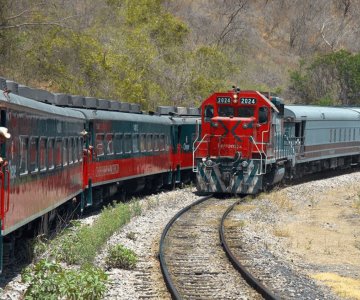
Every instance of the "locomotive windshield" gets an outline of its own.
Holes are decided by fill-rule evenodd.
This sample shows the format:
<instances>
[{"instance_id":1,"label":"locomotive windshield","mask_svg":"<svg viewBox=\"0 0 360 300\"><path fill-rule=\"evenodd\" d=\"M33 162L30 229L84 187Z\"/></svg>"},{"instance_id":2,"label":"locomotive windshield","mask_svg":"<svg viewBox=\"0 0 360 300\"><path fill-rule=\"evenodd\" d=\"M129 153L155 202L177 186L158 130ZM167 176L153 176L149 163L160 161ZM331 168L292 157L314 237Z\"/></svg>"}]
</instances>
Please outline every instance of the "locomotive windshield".
<instances>
[{"instance_id":1,"label":"locomotive windshield","mask_svg":"<svg viewBox=\"0 0 360 300\"><path fill-rule=\"evenodd\" d=\"M254 107L240 107L238 111L238 113L239 117L246 118L254 116Z\"/></svg>"},{"instance_id":2,"label":"locomotive windshield","mask_svg":"<svg viewBox=\"0 0 360 300\"><path fill-rule=\"evenodd\" d=\"M219 116L223 116L227 117L234 116L234 107L230 106L219 106L218 108L218 112Z\"/></svg>"}]
</instances>

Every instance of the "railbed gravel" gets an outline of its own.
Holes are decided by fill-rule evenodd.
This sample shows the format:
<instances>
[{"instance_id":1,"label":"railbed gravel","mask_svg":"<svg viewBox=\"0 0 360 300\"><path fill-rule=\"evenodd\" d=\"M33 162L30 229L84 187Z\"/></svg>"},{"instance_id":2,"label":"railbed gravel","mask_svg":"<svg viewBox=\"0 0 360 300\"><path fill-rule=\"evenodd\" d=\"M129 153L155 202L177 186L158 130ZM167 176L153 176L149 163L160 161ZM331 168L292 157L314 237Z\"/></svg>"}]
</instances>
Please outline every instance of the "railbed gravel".
<instances>
[{"instance_id":1,"label":"railbed gravel","mask_svg":"<svg viewBox=\"0 0 360 300\"><path fill-rule=\"evenodd\" d=\"M96 264L106 269L105 260L109 246L120 243L136 252L139 258L139 262L134 270L111 269L107 270L110 279L107 293L103 299L171 299L163 280L157 256L158 252L160 236L164 227L176 212L200 198L194 194L194 188L187 188L169 192L165 192L145 197L141 202L143 208L141 215L134 218L118 232L112 236L103 250L96 258ZM270 213L266 214L260 209L256 209L252 212L240 217L253 222L254 228L242 230L242 240L249 251L261 251L262 247L270 251L272 257L274 257L293 272L303 275L306 274L306 270L312 270L317 267L295 259L293 254L284 248L284 244L279 242L280 237L274 239L274 235L265 228L256 226L256 218L270 224L283 221L277 213L276 207L269 207ZM318 193L333 188L339 187L345 184L360 182L360 172L359 172L326 179L309 182L294 186L286 187L285 191L294 202L308 205L307 195ZM0 300L22 299L25 286L20 282L21 277L19 273L14 275L5 287L1 279ZM326 287L321 287L320 295L323 293L324 299L337 299ZM339 271L358 272L339 265ZM259 256L259 264L267 258ZM257 205L256 199L252 204ZM287 217L282 213L281 218ZM91 216L88 220L95 218ZM252 247L258 248L252 250Z\"/></svg>"}]
</instances>

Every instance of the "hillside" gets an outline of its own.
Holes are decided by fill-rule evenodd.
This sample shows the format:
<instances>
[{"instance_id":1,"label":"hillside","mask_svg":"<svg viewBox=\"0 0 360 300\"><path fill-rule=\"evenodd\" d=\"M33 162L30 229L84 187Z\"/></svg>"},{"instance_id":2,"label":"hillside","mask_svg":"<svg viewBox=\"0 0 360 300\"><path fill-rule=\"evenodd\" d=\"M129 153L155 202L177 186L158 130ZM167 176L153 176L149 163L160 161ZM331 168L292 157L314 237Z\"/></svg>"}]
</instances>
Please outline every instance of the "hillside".
<instances>
[{"instance_id":1,"label":"hillside","mask_svg":"<svg viewBox=\"0 0 360 300\"><path fill-rule=\"evenodd\" d=\"M137 1L123 0L92 1L88 0L63 1L59 0L39 1L3 0L0 9L0 75L29 85L45 88L51 91L87 95L141 103L144 109L150 109L159 104L196 105L214 90L225 90L234 83L244 89L269 90L280 94L291 101L333 104L359 102L360 88L358 54L360 46L358 19L360 15L360 0L272 0L141 0Z\"/></svg>"}]
</instances>

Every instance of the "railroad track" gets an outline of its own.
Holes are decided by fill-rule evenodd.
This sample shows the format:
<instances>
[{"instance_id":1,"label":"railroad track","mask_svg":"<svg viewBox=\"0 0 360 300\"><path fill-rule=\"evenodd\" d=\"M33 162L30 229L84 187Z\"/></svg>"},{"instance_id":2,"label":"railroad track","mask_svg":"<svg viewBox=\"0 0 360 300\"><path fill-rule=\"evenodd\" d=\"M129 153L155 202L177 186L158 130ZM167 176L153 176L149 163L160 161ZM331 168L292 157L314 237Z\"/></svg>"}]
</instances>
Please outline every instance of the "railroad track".
<instances>
[{"instance_id":1,"label":"railroad track","mask_svg":"<svg viewBox=\"0 0 360 300\"><path fill-rule=\"evenodd\" d=\"M219 229L224 211L235 202L235 200L225 199L216 199L209 196L201 199L184 209L174 216L172 220L168 223L162 235L159 255L162 271L169 290L174 299L256 299L269 298L264 293L260 293L247 283L232 265L223 250L219 238Z\"/></svg>"},{"instance_id":2,"label":"railroad track","mask_svg":"<svg viewBox=\"0 0 360 300\"><path fill-rule=\"evenodd\" d=\"M302 299L306 300L319 299L334 299L328 295L324 294L321 288L307 276L296 271L291 264L285 262L274 254L258 240L251 242L244 243L242 231L243 221L241 214L243 209L242 204L238 201L229 207L223 216L220 231L221 242L226 253L235 268L246 278L247 282L266 298L273 299L276 297L279 299Z\"/></svg>"}]
</instances>

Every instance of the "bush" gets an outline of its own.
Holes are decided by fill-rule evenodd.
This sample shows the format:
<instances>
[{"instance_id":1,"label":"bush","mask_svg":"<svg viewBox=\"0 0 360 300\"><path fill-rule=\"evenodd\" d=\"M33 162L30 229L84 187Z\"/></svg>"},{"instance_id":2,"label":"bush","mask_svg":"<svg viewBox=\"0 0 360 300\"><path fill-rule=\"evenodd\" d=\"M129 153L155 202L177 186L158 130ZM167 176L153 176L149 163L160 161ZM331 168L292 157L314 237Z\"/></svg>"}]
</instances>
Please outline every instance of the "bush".
<instances>
[{"instance_id":1,"label":"bush","mask_svg":"<svg viewBox=\"0 0 360 300\"><path fill-rule=\"evenodd\" d=\"M129 222L132 215L131 207L127 204L120 203L104 208L99 217L92 225L80 227L80 228L74 231L69 231L57 240L55 248L57 248L55 256L59 259L70 264L77 264L84 265L82 264L92 263L93 259L103 246L111 235L124 225Z\"/></svg>"},{"instance_id":2,"label":"bush","mask_svg":"<svg viewBox=\"0 0 360 300\"><path fill-rule=\"evenodd\" d=\"M22 275L22 281L28 283L29 285L25 293L25 299L101 299L106 290L107 276L105 272L98 268L91 266L87 266L79 270L65 270L60 264L46 260L41 260L32 267L25 269Z\"/></svg>"},{"instance_id":3,"label":"bush","mask_svg":"<svg viewBox=\"0 0 360 300\"><path fill-rule=\"evenodd\" d=\"M108 255L106 259L106 263L108 267L112 268L133 269L136 267L137 259L137 255L131 250L126 248L122 245L116 245L110 249Z\"/></svg>"}]
</instances>

